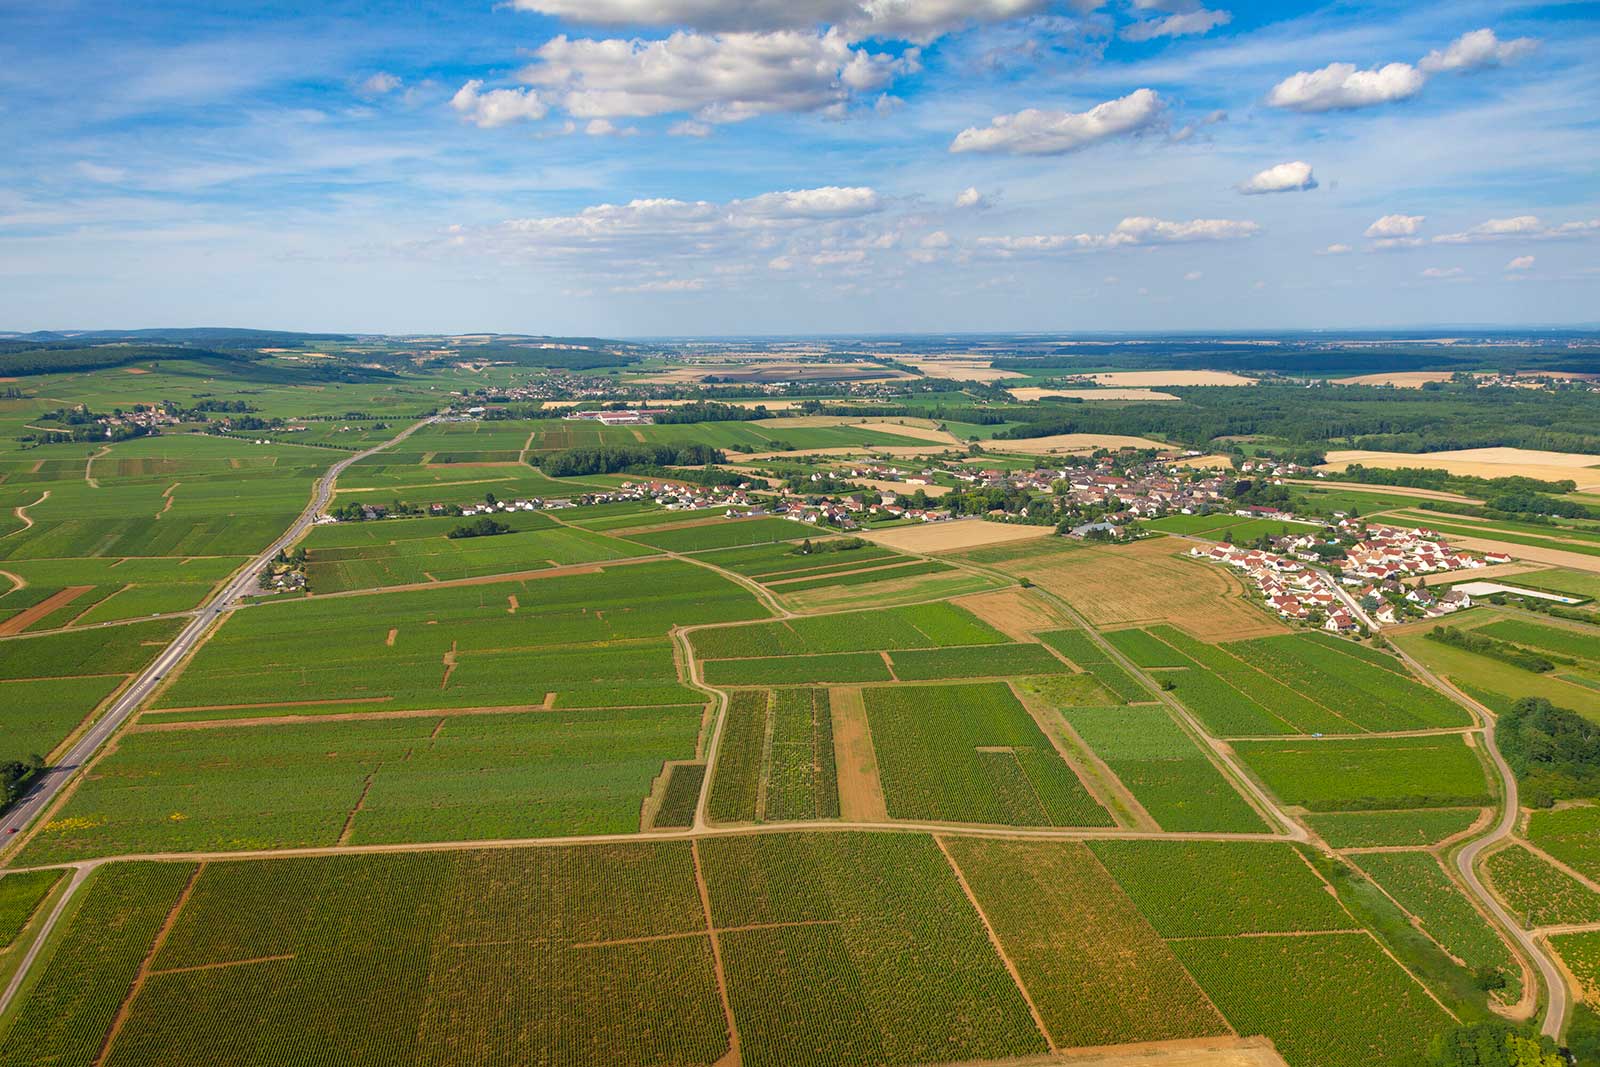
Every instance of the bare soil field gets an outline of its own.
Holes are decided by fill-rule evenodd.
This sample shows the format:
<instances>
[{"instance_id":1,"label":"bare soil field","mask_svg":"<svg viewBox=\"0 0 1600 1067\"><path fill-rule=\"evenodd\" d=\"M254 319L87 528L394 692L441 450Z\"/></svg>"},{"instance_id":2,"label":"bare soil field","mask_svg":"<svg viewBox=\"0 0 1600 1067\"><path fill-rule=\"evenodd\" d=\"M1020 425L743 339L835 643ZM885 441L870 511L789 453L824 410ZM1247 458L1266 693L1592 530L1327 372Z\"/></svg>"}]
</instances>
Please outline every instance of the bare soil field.
<instances>
[{"instance_id":1,"label":"bare soil field","mask_svg":"<svg viewBox=\"0 0 1600 1067\"><path fill-rule=\"evenodd\" d=\"M1025 590L1012 588L960 598L954 602L1015 640L1028 640L1033 633L1060 628L1066 624L1065 620L1043 600Z\"/></svg>"},{"instance_id":2,"label":"bare soil field","mask_svg":"<svg viewBox=\"0 0 1600 1067\"><path fill-rule=\"evenodd\" d=\"M1098 400L1107 401L1142 402L1177 401L1179 397L1147 388L1129 387L1111 387L1091 389L1056 389L1036 387L1020 387L1009 390L1013 397L1022 402L1034 401L1049 397L1074 398L1090 401Z\"/></svg>"},{"instance_id":3,"label":"bare soil field","mask_svg":"<svg viewBox=\"0 0 1600 1067\"><path fill-rule=\"evenodd\" d=\"M1117 449L1124 448L1147 449L1165 449L1172 446L1146 438L1108 434L1069 433L1036 438L1013 440L996 440L985 442L985 447L990 451L1035 455L1062 452L1090 452L1098 448Z\"/></svg>"},{"instance_id":4,"label":"bare soil field","mask_svg":"<svg viewBox=\"0 0 1600 1067\"><path fill-rule=\"evenodd\" d=\"M95 587L92 586L74 586L63 589L44 600L0 623L0 636L9 636L21 633L35 623L67 605Z\"/></svg>"},{"instance_id":5,"label":"bare soil field","mask_svg":"<svg viewBox=\"0 0 1600 1067\"><path fill-rule=\"evenodd\" d=\"M995 369L989 359L926 359L904 359L900 361L919 369L929 378L964 381L990 382L1027 376L1019 372Z\"/></svg>"},{"instance_id":6,"label":"bare soil field","mask_svg":"<svg viewBox=\"0 0 1600 1067\"><path fill-rule=\"evenodd\" d=\"M1164 621L1184 629L1209 642L1228 641L1284 633L1286 628L1246 600L1244 586L1222 568L1183 557L1188 543L1172 538L1154 538L1127 545L1087 546L1077 551L996 563L997 568L1024 577L1066 600L1096 626L1142 625Z\"/></svg>"},{"instance_id":7,"label":"bare soil field","mask_svg":"<svg viewBox=\"0 0 1600 1067\"><path fill-rule=\"evenodd\" d=\"M1286 1067L1285 1062L1270 1042L1262 1037L1244 1038L1211 1038L1079 1049L1044 1055L988 1062L998 1067L1001 1062L1007 1067L1053 1067L1058 1064L1076 1067ZM976 1062L954 1067L981 1067Z\"/></svg>"},{"instance_id":8,"label":"bare soil field","mask_svg":"<svg viewBox=\"0 0 1600 1067\"><path fill-rule=\"evenodd\" d=\"M1567 479L1576 480L1579 490L1592 490L1600 487L1600 456L1502 447L1496 447L1417 454L1356 450L1332 451L1327 454L1327 463L1321 469L1332 473L1341 472L1353 462L1372 467L1445 469L1454 474L1488 478L1518 476L1557 481Z\"/></svg>"},{"instance_id":9,"label":"bare soil field","mask_svg":"<svg viewBox=\"0 0 1600 1067\"><path fill-rule=\"evenodd\" d=\"M936 523L928 523L867 533L862 535L867 539L894 549L916 553L929 553L964 550L996 544L1044 538L1054 535L1054 527L1021 525L990 522L980 519L962 519Z\"/></svg>"},{"instance_id":10,"label":"bare soil field","mask_svg":"<svg viewBox=\"0 0 1600 1067\"><path fill-rule=\"evenodd\" d=\"M836 687L829 690L840 803L840 815L843 820L861 822L885 822L888 816L875 753L860 688Z\"/></svg>"}]
</instances>

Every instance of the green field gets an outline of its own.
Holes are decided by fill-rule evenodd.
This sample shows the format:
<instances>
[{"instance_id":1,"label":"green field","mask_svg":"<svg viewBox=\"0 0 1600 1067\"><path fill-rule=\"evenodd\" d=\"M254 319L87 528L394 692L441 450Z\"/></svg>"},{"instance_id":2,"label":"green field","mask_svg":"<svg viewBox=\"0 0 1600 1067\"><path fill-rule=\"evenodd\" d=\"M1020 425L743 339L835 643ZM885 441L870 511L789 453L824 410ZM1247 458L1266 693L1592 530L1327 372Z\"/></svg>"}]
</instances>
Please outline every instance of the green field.
<instances>
[{"instance_id":1,"label":"green field","mask_svg":"<svg viewBox=\"0 0 1600 1067\"><path fill-rule=\"evenodd\" d=\"M1030 843L953 837L945 841L1026 985L1051 1037L1059 1047L1110 1045L1222 1034L1227 1031L1221 1017L1169 948L1093 853L1082 843Z\"/></svg>"},{"instance_id":2,"label":"green field","mask_svg":"<svg viewBox=\"0 0 1600 1067\"><path fill-rule=\"evenodd\" d=\"M1535 811L1529 817L1527 835L1529 840L1556 858L1595 881L1600 881L1600 803L1592 803Z\"/></svg>"},{"instance_id":3,"label":"green field","mask_svg":"<svg viewBox=\"0 0 1600 1067\"><path fill-rule=\"evenodd\" d=\"M755 618L765 615L749 592L706 569L671 560L607 568L601 572L372 595L332 597L266 605L234 613L158 701L158 709L254 707L284 711L285 701L305 704L294 713L338 701L362 701L360 706L333 704L341 711L422 708L539 706L554 692L558 708L691 703L704 697L680 684L667 633L672 626ZM184 717L212 717L217 713L203 710Z\"/></svg>"},{"instance_id":4,"label":"green field","mask_svg":"<svg viewBox=\"0 0 1600 1067\"><path fill-rule=\"evenodd\" d=\"M715 925L732 931L721 936L732 1010L739 1021L743 1060L748 1064L907 1064L946 1060L982 1060L1045 1052L1045 1042L936 843L924 835L815 834L717 838L700 846Z\"/></svg>"},{"instance_id":5,"label":"green field","mask_svg":"<svg viewBox=\"0 0 1600 1067\"><path fill-rule=\"evenodd\" d=\"M1236 742L1233 747L1245 763L1285 802L1317 811L1476 806L1490 802L1489 786L1478 758L1459 735L1367 738L1343 738Z\"/></svg>"},{"instance_id":6,"label":"green field","mask_svg":"<svg viewBox=\"0 0 1600 1067\"><path fill-rule=\"evenodd\" d=\"M955 686L903 686L862 690L889 815L893 818L1012 825L1111 826L1111 816L1095 801L1006 685L992 683Z\"/></svg>"},{"instance_id":7,"label":"green field","mask_svg":"<svg viewBox=\"0 0 1600 1067\"><path fill-rule=\"evenodd\" d=\"M0 948L9 947L46 897L66 872L58 869L9 873L0 878Z\"/></svg>"},{"instance_id":8,"label":"green field","mask_svg":"<svg viewBox=\"0 0 1600 1067\"><path fill-rule=\"evenodd\" d=\"M1062 707L1061 715L1108 766L1163 829L1171 831L1206 830L1266 832L1266 825L1162 705L1131 707Z\"/></svg>"},{"instance_id":9,"label":"green field","mask_svg":"<svg viewBox=\"0 0 1600 1067\"><path fill-rule=\"evenodd\" d=\"M1480 808L1438 808L1373 811L1312 813L1304 820L1334 848L1347 848L1432 845L1471 827L1480 814Z\"/></svg>"},{"instance_id":10,"label":"green field","mask_svg":"<svg viewBox=\"0 0 1600 1067\"><path fill-rule=\"evenodd\" d=\"M873 611L840 613L734 627L717 627L698 631L690 638L698 657L706 660L960 646L1003 643L1008 639L965 610L947 603L938 602Z\"/></svg>"},{"instance_id":11,"label":"green field","mask_svg":"<svg viewBox=\"0 0 1600 1067\"><path fill-rule=\"evenodd\" d=\"M1324 886L1320 877L1293 847L1273 842L1197 842L1093 841L1088 844L1164 938L1213 937L1271 933L1327 931L1357 929L1356 923Z\"/></svg>"},{"instance_id":12,"label":"green field","mask_svg":"<svg viewBox=\"0 0 1600 1067\"><path fill-rule=\"evenodd\" d=\"M1600 895L1518 844L1493 852L1485 862L1489 879L1495 891L1527 927L1565 924L1600 923Z\"/></svg>"},{"instance_id":13,"label":"green field","mask_svg":"<svg viewBox=\"0 0 1600 1067\"><path fill-rule=\"evenodd\" d=\"M1408 913L1420 921L1423 930L1453 957L1474 972L1493 971L1505 976L1508 985L1500 998L1506 1003L1515 1003L1521 995L1521 971L1506 943L1451 879L1434 855L1424 852L1365 853L1356 860L1364 871Z\"/></svg>"},{"instance_id":14,"label":"green field","mask_svg":"<svg viewBox=\"0 0 1600 1067\"><path fill-rule=\"evenodd\" d=\"M1083 670L1091 674L1105 688L1121 700L1131 703L1152 700L1154 696L1145 685L1130 675L1106 654L1089 636L1078 630L1058 630L1038 634L1039 639L1066 657Z\"/></svg>"},{"instance_id":15,"label":"green field","mask_svg":"<svg viewBox=\"0 0 1600 1067\"><path fill-rule=\"evenodd\" d=\"M607 561L650 553L629 543L586 530L565 528L540 512L507 513L500 521L514 528L512 533L494 536L450 539L445 534L469 519L408 519L319 526L306 537L308 589L318 593L453 580L569 565Z\"/></svg>"}]
</instances>

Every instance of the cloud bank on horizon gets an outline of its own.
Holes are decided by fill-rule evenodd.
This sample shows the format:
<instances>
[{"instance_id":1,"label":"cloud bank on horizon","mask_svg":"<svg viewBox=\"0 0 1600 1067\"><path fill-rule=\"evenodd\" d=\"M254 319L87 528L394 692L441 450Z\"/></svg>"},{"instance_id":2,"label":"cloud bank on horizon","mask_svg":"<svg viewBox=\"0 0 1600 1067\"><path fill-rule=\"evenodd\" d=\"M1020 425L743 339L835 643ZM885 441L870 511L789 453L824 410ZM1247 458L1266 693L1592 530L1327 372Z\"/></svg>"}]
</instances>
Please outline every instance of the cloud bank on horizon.
<instances>
[{"instance_id":1,"label":"cloud bank on horizon","mask_svg":"<svg viewBox=\"0 0 1600 1067\"><path fill-rule=\"evenodd\" d=\"M433 0L399 13L338 0L310 12L262 0L196 19L189 7L156 1L85 24L46 4L0 13L0 127L13 149L0 164L0 329L210 321L339 329L671 333L1046 329L1182 329L1589 320L1600 290L1600 82L1592 70L1600 23L1584 5L1221 3L1203 0L514 0L502 5Z\"/></svg>"}]
</instances>

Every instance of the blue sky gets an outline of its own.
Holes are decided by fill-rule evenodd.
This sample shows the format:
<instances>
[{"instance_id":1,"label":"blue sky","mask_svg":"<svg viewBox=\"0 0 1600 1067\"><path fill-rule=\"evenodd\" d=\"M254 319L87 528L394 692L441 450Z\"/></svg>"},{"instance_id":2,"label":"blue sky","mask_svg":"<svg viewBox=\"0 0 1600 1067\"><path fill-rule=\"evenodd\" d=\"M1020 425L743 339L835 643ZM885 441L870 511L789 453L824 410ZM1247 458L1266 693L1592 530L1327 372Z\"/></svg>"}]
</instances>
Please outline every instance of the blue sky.
<instances>
[{"instance_id":1,"label":"blue sky","mask_svg":"<svg viewBox=\"0 0 1600 1067\"><path fill-rule=\"evenodd\" d=\"M1216 0L521 0L504 3L0 3L0 329L206 324L388 332L497 330L601 335L980 330L1202 330L1594 322L1600 300L1600 5L1568 3L1232 3Z\"/></svg>"}]
</instances>

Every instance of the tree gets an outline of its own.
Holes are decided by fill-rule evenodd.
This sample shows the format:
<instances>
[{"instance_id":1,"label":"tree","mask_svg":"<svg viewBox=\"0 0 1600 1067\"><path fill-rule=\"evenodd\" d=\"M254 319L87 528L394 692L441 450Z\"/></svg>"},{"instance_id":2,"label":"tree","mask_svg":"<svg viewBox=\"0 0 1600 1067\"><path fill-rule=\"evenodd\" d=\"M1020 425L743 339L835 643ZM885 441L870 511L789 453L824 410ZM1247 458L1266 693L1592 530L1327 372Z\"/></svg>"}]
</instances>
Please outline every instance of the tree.
<instances>
[{"instance_id":1,"label":"tree","mask_svg":"<svg viewBox=\"0 0 1600 1067\"><path fill-rule=\"evenodd\" d=\"M1434 1038L1430 1046L1430 1058L1437 1067L1567 1067L1566 1060L1554 1048L1502 1022L1485 1022L1457 1028Z\"/></svg>"}]
</instances>

